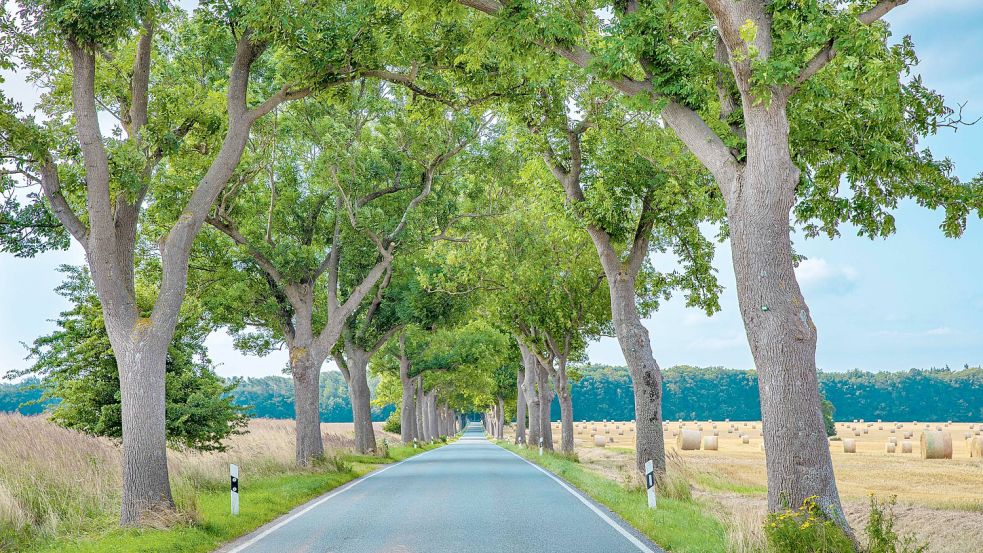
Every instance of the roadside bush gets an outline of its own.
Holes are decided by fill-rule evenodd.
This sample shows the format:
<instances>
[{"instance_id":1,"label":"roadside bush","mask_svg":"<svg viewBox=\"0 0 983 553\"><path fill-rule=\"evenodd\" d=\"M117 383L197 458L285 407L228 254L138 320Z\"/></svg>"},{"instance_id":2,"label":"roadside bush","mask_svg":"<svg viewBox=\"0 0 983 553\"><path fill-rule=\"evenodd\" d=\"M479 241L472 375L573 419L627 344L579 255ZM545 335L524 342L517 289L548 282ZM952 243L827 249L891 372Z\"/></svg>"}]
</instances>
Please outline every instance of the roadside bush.
<instances>
[{"instance_id":1,"label":"roadside bush","mask_svg":"<svg viewBox=\"0 0 983 553\"><path fill-rule=\"evenodd\" d=\"M383 431L396 434L401 434L401 414L399 408L390 413L383 426Z\"/></svg>"},{"instance_id":2,"label":"roadside bush","mask_svg":"<svg viewBox=\"0 0 983 553\"><path fill-rule=\"evenodd\" d=\"M785 553L850 553L856 550L850 538L831 521L827 519L815 501L815 497L806 498L800 507L795 510L788 509L783 512L768 514L765 524L765 533L770 551Z\"/></svg>"},{"instance_id":3,"label":"roadside bush","mask_svg":"<svg viewBox=\"0 0 983 553\"><path fill-rule=\"evenodd\" d=\"M866 529L867 540L866 553L922 553L927 551L927 546L916 543L915 538L909 535L899 536L894 527L893 507L896 502L895 496L886 504L879 503L875 497L870 495L870 512Z\"/></svg>"}]
</instances>

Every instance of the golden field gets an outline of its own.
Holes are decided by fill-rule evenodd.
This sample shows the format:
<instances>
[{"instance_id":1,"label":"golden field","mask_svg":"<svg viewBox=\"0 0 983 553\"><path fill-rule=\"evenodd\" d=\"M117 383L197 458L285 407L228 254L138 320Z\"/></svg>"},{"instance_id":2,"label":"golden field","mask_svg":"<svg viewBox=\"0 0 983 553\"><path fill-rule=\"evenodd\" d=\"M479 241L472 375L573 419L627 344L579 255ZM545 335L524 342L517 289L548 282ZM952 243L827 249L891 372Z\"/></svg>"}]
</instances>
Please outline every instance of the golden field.
<instances>
[{"instance_id":1,"label":"golden field","mask_svg":"<svg viewBox=\"0 0 983 553\"><path fill-rule=\"evenodd\" d=\"M118 517L121 486L119 445L111 440L93 437L59 427L40 416L24 416L16 414L0 414L0 533L30 527L33 533L50 536L80 533L115 526ZM294 461L294 420L253 419L246 433L229 438L226 452L202 453L169 450L168 463L173 493L181 512L193 516L196 491L203 488L228 486L229 463L239 464L241 479L256 478L297 470ZM321 424L327 456L350 451L354 447L353 424ZM382 433L380 424L376 426L378 440L385 436L391 442L398 437Z\"/></svg>"},{"instance_id":2,"label":"golden field","mask_svg":"<svg viewBox=\"0 0 983 553\"><path fill-rule=\"evenodd\" d=\"M927 424L885 422L837 423L837 437L856 440L856 453L845 453L842 441L829 441L837 482L848 517L855 528L863 527L870 494L885 502L896 496L895 512L899 528L929 545L929 551L944 553L978 553L983 550L983 458L971 458L965 435L976 437L983 428L981 424L935 422L927 423L930 430L941 429L952 434L953 459L921 459L919 439ZM670 469L684 472L697 496L706 500L729 525L751 531L762 524L766 503L765 455L760 421L674 421L665 423L666 449L672 459ZM580 462L613 479L631 479L634 460L634 424L629 422L576 422L575 443ZM676 435L681 428L701 431L704 437L718 433L718 450L677 450ZM905 432L911 432L912 454L900 453ZM899 441L898 453L886 453L885 446L891 436ZM554 445L559 446L560 432L559 423L553 423ZM605 447L594 446L594 435L603 436ZM747 434L748 444L742 443L741 434Z\"/></svg>"}]
</instances>

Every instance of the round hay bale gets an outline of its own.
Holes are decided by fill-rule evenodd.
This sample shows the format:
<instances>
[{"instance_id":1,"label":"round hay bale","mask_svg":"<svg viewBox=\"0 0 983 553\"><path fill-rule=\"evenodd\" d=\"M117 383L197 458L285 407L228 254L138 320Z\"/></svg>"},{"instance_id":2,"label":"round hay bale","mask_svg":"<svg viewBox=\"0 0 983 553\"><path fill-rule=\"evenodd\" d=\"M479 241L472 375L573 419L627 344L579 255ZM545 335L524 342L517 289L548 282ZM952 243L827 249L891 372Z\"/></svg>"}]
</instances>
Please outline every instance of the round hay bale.
<instances>
[{"instance_id":1,"label":"round hay bale","mask_svg":"<svg viewBox=\"0 0 983 553\"><path fill-rule=\"evenodd\" d=\"M624 431L623 430L619 430L618 433L619 436L623 436L624 435Z\"/></svg>"},{"instance_id":2,"label":"round hay bale","mask_svg":"<svg viewBox=\"0 0 983 553\"><path fill-rule=\"evenodd\" d=\"M842 441L844 453L856 453L856 441L853 439L845 439Z\"/></svg>"},{"instance_id":3,"label":"round hay bale","mask_svg":"<svg viewBox=\"0 0 983 553\"><path fill-rule=\"evenodd\" d=\"M942 431L943 429L944 428L940 425L937 425L936 427L936 431Z\"/></svg>"},{"instance_id":4,"label":"round hay bale","mask_svg":"<svg viewBox=\"0 0 983 553\"><path fill-rule=\"evenodd\" d=\"M973 438L971 437L973 436L972 432L965 432L964 434L964 438L967 439Z\"/></svg>"},{"instance_id":5,"label":"round hay bale","mask_svg":"<svg viewBox=\"0 0 983 553\"><path fill-rule=\"evenodd\" d=\"M868 429L866 428L863 429L863 434L868 434Z\"/></svg>"},{"instance_id":6,"label":"round hay bale","mask_svg":"<svg viewBox=\"0 0 983 553\"><path fill-rule=\"evenodd\" d=\"M861 436L861 432L858 430L854 430L854 436L857 437Z\"/></svg>"},{"instance_id":7,"label":"round hay bale","mask_svg":"<svg viewBox=\"0 0 983 553\"><path fill-rule=\"evenodd\" d=\"M947 432L937 431L927 431L922 433L920 443L921 458L926 459L952 459L953 452L951 434Z\"/></svg>"},{"instance_id":8,"label":"round hay bale","mask_svg":"<svg viewBox=\"0 0 983 553\"><path fill-rule=\"evenodd\" d=\"M684 451L687 450L699 450L702 438L700 431L688 430L681 430L677 437L677 448Z\"/></svg>"},{"instance_id":9,"label":"round hay bale","mask_svg":"<svg viewBox=\"0 0 983 553\"><path fill-rule=\"evenodd\" d=\"M595 435L594 438L594 443L595 447L605 447L606 443L606 439L603 436L599 435Z\"/></svg>"},{"instance_id":10,"label":"round hay bale","mask_svg":"<svg viewBox=\"0 0 983 553\"><path fill-rule=\"evenodd\" d=\"M745 435L741 436L742 444L749 444L749 436Z\"/></svg>"},{"instance_id":11,"label":"round hay bale","mask_svg":"<svg viewBox=\"0 0 983 553\"><path fill-rule=\"evenodd\" d=\"M715 436L719 436L719 431L717 430L713 430L712 435Z\"/></svg>"},{"instance_id":12,"label":"round hay bale","mask_svg":"<svg viewBox=\"0 0 983 553\"><path fill-rule=\"evenodd\" d=\"M678 432L676 431L672 431L671 434L672 437L676 437L678 434Z\"/></svg>"},{"instance_id":13,"label":"round hay bale","mask_svg":"<svg viewBox=\"0 0 983 553\"><path fill-rule=\"evenodd\" d=\"M913 434L912 433L911 431L905 431L903 434L903 438L907 440L911 439Z\"/></svg>"},{"instance_id":14,"label":"round hay bale","mask_svg":"<svg viewBox=\"0 0 983 553\"><path fill-rule=\"evenodd\" d=\"M901 453L908 453L908 454L912 453L913 447L912 449L912 444L911 442L906 440L901 443Z\"/></svg>"},{"instance_id":15,"label":"round hay bale","mask_svg":"<svg viewBox=\"0 0 983 553\"><path fill-rule=\"evenodd\" d=\"M885 449L886 453L890 454L894 454L896 450L897 445L895 443L889 442L885 445Z\"/></svg>"},{"instance_id":16,"label":"round hay bale","mask_svg":"<svg viewBox=\"0 0 983 553\"><path fill-rule=\"evenodd\" d=\"M897 438L895 437L889 437L888 440L889 443L897 444L898 442Z\"/></svg>"},{"instance_id":17,"label":"round hay bale","mask_svg":"<svg viewBox=\"0 0 983 553\"><path fill-rule=\"evenodd\" d=\"M970 452L970 457L983 459L983 437L975 437L970 440L969 448Z\"/></svg>"},{"instance_id":18,"label":"round hay bale","mask_svg":"<svg viewBox=\"0 0 983 553\"><path fill-rule=\"evenodd\" d=\"M896 433L896 429L894 428L892 428L888 431L892 434L895 434Z\"/></svg>"},{"instance_id":19,"label":"round hay bale","mask_svg":"<svg viewBox=\"0 0 983 553\"><path fill-rule=\"evenodd\" d=\"M707 436L703 438L703 449L706 451L718 451L718 436Z\"/></svg>"}]
</instances>

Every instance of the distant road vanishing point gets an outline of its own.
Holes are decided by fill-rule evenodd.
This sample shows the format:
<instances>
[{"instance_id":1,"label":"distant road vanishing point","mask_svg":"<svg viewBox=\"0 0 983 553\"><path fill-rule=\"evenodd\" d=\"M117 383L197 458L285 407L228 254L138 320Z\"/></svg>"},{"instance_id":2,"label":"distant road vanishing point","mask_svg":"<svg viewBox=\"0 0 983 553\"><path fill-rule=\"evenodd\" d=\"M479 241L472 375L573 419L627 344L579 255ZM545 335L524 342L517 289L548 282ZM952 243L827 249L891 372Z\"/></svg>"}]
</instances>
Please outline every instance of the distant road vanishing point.
<instances>
[{"instance_id":1,"label":"distant road vanishing point","mask_svg":"<svg viewBox=\"0 0 983 553\"><path fill-rule=\"evenodd\" d=\"M560 553L664 553L662 549L635 531L616 515L547 472L485 439L481 425L470 425L459 441L379 470L297 508L293 512L218 550L222 553L377 553L551 552Z\"/></svg>"}]
</instances>

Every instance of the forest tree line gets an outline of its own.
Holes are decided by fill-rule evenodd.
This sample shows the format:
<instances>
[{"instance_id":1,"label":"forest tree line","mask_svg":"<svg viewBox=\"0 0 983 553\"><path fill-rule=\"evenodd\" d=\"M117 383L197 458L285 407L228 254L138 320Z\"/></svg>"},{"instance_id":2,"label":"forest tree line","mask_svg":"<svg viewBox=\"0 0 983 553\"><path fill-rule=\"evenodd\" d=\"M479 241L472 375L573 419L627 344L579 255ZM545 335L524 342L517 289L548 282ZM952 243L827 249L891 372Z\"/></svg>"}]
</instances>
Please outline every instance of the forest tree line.
<instances>
[{"instance_id":1,"label":"forest tree line","mask_svg":"<svg viewBox=\"0 0 983 553\"><path fill-rule=\"evenodd\" d=\"M822 372L819 376L822 393L835 407L834 418L839 421L858 419L912 421L950 420L964 422L983 420L983 367L958 369L913 369L895 372L874 372L855 370L844 372ZM665 371L663 405L664 419L760 420L756 374L752 371L712 367L675 366ZM572 385L572 398L578 420L630 420L634 418L630 374L625 366L586 365L576 369L577 379ZM249 408L248 412L252 417L293 419L293 383L287 376L239 379L234 392L235 403ZM352 412L346 383L339 372L324 372L321 379L319 402L322 422L352 422ZM0 384L0 412L18 411L24 414L37 414L43 411L45 403L34 403L41 395L36 378L15 384ZM384 421L395 408L393 404L372 408L372 420ZM559 402L554 398L551 408L551 419L559 420ZM378 379L373 377L369 383L374 398Z\"/></svg>"}]
</instances>

